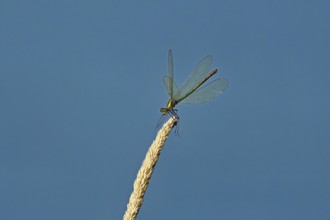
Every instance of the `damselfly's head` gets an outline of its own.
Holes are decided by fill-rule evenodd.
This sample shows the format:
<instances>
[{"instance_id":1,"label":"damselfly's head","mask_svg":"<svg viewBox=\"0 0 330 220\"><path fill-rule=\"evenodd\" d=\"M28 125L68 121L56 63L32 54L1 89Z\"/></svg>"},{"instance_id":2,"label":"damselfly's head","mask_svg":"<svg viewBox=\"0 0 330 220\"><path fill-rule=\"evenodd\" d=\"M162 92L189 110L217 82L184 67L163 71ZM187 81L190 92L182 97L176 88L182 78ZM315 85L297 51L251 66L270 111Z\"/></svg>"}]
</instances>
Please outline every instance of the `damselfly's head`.
<instances>
[{"instance_id":1,"label":"damselfly's head","mask_svg":"<svg viewBox=\"0 0 330 220\"><path fill-rule=\"evenodd\" d=\"M174 107L178 102L175 100L169 99L169 100L166 105L166 107L160 109L160 111L162 114L163 115L167 115L165 114L170 113L172 112Z\"/></svg>"},{"instance_id":2,"label":"damselfly's head","mask_svg":"<svg viewBox=\"0 0 330 220\"><path fill-rule=\"evenodd\" d=\"M162 114L162 115L166 115L169 111L169 109L167 108L161 108L160 111Z\"/></svg>"}]
</instances>

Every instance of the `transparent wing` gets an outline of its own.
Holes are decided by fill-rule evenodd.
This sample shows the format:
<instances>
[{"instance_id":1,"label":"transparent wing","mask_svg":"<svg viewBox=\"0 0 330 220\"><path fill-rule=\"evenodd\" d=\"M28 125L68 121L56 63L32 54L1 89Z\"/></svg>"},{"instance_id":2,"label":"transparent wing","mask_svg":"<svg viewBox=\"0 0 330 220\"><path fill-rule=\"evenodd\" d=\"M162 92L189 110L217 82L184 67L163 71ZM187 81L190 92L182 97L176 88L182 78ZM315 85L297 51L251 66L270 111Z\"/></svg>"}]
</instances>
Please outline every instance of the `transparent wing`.
<instances>
[{"instance_id":1,"label":"transparent wing","mask_svg":"<svg viewBox=\"0 0 330 220\"><path fill-rule=\"evenodd\" d=\"M202 80L206 77L208 73L212 63L212 58L211 56L207 56L203 58L196 67L194 71L190 74L187 80L184 84L180 90L180 93L172 93L176 96L173 98L177 100L184 96L184 95L188 93Z\"/></svg>"},{"instance_id":2,"label":"transparent wing","mask_svg":"<svg viewBox=\"0 0 330 220\"><path fill-rule=\"evenodd\" d=\"M169 50L168 55L168 76L166 84L165 81L165 77L164 80L165 86L168 92L169 97L172 99L173 99L173 86L174 80L173 82L174 76L174 72L173 55L172 50Z\"/></svg>"},{"instance_id":3,"label":"transparent wing","mask_svg":"<svg viewBox=\"0 0 330 220\"><path fill-rule=\"evenodd\" d=\"M170 95L174 94L178 94L179 92L179 90L173 79L174 78L167 77L169 76L164 76L163 79L164 84L170 98L172 99L173 97Z\"/></svg>"},{"instance_id":4,"label":"transparent wing","mask_svg":"<svg viewBox=\"0 0 330 220\"><path fill-rule=\"evenodd\" d=\"M186 98L182 100L183 103L198 104L207 102L213 99L217 96L221 94L227 88L228 84L229 83L227 79L223 78L219 78L198 89Z\"/></svg>"}]
</instances>

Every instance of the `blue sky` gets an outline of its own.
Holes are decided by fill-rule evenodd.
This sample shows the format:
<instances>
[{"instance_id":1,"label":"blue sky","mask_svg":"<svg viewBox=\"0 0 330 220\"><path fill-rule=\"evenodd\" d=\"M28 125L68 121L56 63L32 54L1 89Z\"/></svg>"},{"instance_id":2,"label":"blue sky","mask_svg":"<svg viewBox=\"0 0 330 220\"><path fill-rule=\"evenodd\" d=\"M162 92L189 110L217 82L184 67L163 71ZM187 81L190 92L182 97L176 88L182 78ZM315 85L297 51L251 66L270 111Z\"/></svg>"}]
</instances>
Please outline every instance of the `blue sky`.
<instances>
[{"instance_id":1,"label":"blue sky","mask_svg":"<svg viewBox=\"0 0 330 220\"><path fill-rule=\"evenodd\" d=\"M200 60L208 54L213 55L213 67L218 69L218 76L229 78L229 86L224 94L207 104L177 106L180 117L180 138L172 134L166 144L149 185L138 219L291 219L328 219L330 215L330 147L330 75L329 58L330 52L329 1L162 1L3 1L0 6L0 219L16 220L61 219L122 219L136 174L147 150L156 134L155 126L160 116L159 109L165 105L168 98L162 80L167 71L167 54L169 49L173 49L176 81L180 86Z\"/></svg>"}]
</instances>

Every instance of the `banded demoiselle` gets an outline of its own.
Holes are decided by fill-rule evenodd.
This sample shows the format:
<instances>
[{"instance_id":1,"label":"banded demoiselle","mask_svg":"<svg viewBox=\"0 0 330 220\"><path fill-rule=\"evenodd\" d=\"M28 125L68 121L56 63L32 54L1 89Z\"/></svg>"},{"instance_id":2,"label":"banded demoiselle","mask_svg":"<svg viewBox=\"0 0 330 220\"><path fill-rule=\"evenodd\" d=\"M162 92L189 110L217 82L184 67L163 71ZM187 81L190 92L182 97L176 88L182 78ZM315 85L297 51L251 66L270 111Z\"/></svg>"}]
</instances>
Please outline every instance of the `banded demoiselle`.
<instances>
[{"instance_id":1,"label":"banded demoiselle","mask_svg":"<svg viewBox=\"0 0 330 220\"><path fill-rule=\"evenodd\" d=\"M166 107L160 109L163 116L169 113L177 119L180 119L174 108L179 102L186 103L195 104L204 103L209 101L213 99L218 95L224 92L228 85L228 80L225 78L219 78L212 81L204 86L201 86L210 78L217 73L217 69L215 69L209 73L210 68L212 63L212 57L208 56L204 57L199 63L195 69L189 76L187 80L179 90L174 80L174 75L173 54L171 50L169 50L168 57L168 76L164 76L163 81L168 93L169 97Z\"/></svg>"}]
</instances>

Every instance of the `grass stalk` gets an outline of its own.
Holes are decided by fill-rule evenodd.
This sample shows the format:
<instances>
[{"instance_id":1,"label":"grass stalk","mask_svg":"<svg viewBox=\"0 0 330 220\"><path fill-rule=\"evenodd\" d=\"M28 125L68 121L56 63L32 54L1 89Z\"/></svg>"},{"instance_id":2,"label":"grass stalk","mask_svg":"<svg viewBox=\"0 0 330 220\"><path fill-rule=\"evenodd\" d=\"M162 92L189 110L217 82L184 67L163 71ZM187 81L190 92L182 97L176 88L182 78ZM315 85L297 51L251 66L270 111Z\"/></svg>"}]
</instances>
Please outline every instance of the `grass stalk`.
<instances>
[{"instance_id":1,"label":"grass stalk","mask_svg":"<svg viewBox=\"0 0 330 220\"><path fill-rule=\"evenodd\" d=\"M153 142L148 151L138 173L133 186L133 191L130 197L129 202L127 205L127 209L124 215L123 220L135 220L138 213L142 205L144 196L154 169L155 165L156 165L166 140L177 121L175 118L171 117L162 127L159 131L156 138Z\"/></svg>"}]
</instances>

